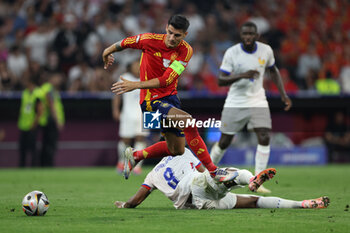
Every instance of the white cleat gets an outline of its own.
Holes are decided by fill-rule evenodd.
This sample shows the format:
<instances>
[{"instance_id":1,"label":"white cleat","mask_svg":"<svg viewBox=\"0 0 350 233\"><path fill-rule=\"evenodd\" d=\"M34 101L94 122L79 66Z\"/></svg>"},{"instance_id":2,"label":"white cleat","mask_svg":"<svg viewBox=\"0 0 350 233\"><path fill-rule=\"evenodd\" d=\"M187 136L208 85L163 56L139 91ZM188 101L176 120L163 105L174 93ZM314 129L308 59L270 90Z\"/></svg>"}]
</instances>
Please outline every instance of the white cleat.
<instances>
[{"instance_id":1,"label":"white cleat","mask_svg":"<svg viewBox=\"0 0 350 233\"><path fill-rule=\"evenodd\" d=\"M125 179L128 179L130 174L132 170L136 165L136 163L133 156L133 148L131 147L129 147L125 150L124 155L124 166L123 175Z\"/></svg>"},{"instance_id":2,"label":"white cleat","mask_svg":"<svg viewBox=\"0 0 350 233\"><path fill-rule=\"evenodd\" d=\"M232 181L238 176L238 172L236 170L232 170L228 168L217 168L213 173L212 171L211 175L216 182L220 183L224 183Z\"/></svg>"}]
</instances>

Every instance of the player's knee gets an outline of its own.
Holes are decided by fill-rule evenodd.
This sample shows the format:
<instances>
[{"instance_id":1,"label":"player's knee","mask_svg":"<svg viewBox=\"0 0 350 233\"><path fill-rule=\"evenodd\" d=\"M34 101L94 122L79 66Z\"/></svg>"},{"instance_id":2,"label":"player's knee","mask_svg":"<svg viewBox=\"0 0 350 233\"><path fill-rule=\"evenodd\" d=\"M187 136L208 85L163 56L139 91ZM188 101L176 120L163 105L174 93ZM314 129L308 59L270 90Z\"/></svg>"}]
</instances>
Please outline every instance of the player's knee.
<instances>
[{"instance_id":1,"label":"player's knee","mask_svg":"<svg viewBox=\"0 0 350 233\"><path fill-rule=\"evenodd\" d=\"M219 142L219 146L221 149L225 149L228 148L231 143L232 139L230 138L221 138Z\"/></svg>"},{"instance_id":2,"label":"player's knee","mask_svg":"<svg viewBox=\"0 0 350 233\"><path fill-rule=\"evenodd\" d=\"M270 134L266 132L262 132L264 133L260 133L258 137L259 143L261 145L269 145L270 141Z\"/></svg>"}]
</instances>

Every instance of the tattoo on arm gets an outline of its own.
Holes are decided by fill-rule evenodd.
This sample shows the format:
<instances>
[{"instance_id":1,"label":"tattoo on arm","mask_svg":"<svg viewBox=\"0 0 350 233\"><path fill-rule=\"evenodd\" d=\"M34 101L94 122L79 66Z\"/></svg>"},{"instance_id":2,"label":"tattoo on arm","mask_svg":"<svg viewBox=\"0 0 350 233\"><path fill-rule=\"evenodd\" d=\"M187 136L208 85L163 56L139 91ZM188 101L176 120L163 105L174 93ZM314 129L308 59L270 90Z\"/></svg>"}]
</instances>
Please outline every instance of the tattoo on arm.
<instances>
[{"instance_id":1,"label":"tattoo on arm","mask_svg":"<svg viewBox=\"0 0 350 233\"><path fill-rule=\"evenodd\" d=\"M122 40L115 43L115 51L118 52L123 50L125 49L121 47Z\"/></svg>"}]
</instances>

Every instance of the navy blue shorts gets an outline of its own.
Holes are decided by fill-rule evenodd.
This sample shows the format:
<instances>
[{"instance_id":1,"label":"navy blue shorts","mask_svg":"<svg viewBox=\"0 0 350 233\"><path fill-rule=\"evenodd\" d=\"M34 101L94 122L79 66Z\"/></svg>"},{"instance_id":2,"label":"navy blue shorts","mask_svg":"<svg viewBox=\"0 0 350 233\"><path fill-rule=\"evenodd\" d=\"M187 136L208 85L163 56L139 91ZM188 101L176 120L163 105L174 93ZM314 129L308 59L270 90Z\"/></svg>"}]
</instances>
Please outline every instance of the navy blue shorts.
<instances>
[{"instance_id":1,"label":"navy blue shorts","mask_svg":"<svg viewBox=\"0 0 350 233\"><path fill-rule=\"evenodd\" d=\"M167 96L162 98L150 101L143 101L141 105L142 112L156 112L158 109L161 114L161 123L163 120L163 118L167 116L170 109L174 107L180 109L181 109L181 103L177 95L170 95L172 96ZM180 137L184 137L184 133L183 131L176 128L165 128L161 127L161 130L162 134L163 134L167 132L171 132L175 134L176 136Z\"/></svg>"}]
</instances>

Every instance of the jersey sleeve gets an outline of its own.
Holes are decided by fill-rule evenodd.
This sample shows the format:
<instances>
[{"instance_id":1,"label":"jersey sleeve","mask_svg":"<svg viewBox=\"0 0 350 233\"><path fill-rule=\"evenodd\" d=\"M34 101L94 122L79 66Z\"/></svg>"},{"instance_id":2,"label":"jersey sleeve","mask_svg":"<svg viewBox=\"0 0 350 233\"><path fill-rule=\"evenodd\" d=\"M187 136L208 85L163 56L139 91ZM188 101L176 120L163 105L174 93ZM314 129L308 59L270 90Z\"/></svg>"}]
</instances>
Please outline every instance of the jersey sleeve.
<instances>
[{"instance_id":1,"label":"jersey sleeve","mask_svg":"<svg viewBox=\"0 0 350 233\"><path fill-rule=\"evenodd\" d=\"M142 185L141 186L149 190L149 191L153 191L153 189L157 188L155 187L153 179L154 171L152 170L146 177Z\"/></svg>"},{"instance_id":2,"label":"jersey sleeve","mask_svg":"<svg viewBox=\"0 0 350 233\"><path fill-rule=\"evenodd\" d=\"M225 52L222 63L220 67L220 71L225 72L223 73L230 74L233 70L233 60L232 49L229 49Z\"/></svg>"},{"instance_id":3,"label":"jersey sleeve","mask_svg":"<svg viewBox=\"0 0 350 233\"><path fill-rule=\"evenodd\" d=\"M145 33L143 34L136 35L134 36L128 37L122 40L121 45L122 48L126 48L139 49L141 50L145 48L146 43L145 42L149 39L150 39L152 34L150 33Z\"/></svg>"},{"instance_id":4,"label":"jersey sleeve","mask_svg":"<svg viewBox=\"0 0 350 233\"><path fill-rule=\"evenodd\" d=\"M268 58L267 67L270 68L274 66L275 64L275 60L273 51L271 47L269 46L268 45L268 50L267 55L268 53Z\"/></svg>"},{"instance_id":5,"label":"jersey sleeve","mask_svg":"<svg viewBox=\"0 0 350 233\"><path fill-rule=\"evenodd\" d=\"M161 77L158 78L160 82L160 87L166 87L168 86L176 80L186 68L192 56L193 52L193 50L191 46L186 42L185 42L180 46L183 46L180 53L177 58L173 61Z\"/></svg>"}]
</instances>

